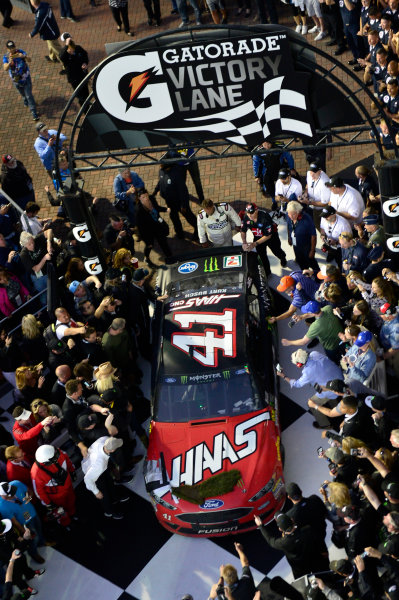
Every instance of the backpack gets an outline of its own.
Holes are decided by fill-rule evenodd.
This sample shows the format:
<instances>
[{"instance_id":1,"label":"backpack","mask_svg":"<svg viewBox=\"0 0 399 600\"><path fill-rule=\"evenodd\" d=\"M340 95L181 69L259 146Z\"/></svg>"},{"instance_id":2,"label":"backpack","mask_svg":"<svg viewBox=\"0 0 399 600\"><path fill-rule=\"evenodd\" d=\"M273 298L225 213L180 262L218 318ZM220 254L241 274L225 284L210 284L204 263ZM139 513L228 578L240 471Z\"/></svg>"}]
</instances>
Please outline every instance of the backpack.
<instances>
[{"instance_id":1,"label":"backpack","mask_svg":"<svg viewBox=\"0 0 399 600\"><path fill-rule=\"evenodd\" d=\"M55 482L56 486L63 486L67 479L68 475L68 471L61 467L58 462L55 465L57 469L55 472L53 472L45 468L43 464L40 463L35 460L37 467L43 471Z\"/></svg>"},{"instance_id":2,"label":"backpack","mask_svg":"<svg viewBox=\"0 0 399 600\"><path fill-rule=\"evenodd\" d=\"M67 343L63 340L59 340L56 334L56 330L62 323L56 325L53 323L44 329L43 335L46 345L49 350L58 350L63 352L68 349Z\"/></svg>"}]
</instances>

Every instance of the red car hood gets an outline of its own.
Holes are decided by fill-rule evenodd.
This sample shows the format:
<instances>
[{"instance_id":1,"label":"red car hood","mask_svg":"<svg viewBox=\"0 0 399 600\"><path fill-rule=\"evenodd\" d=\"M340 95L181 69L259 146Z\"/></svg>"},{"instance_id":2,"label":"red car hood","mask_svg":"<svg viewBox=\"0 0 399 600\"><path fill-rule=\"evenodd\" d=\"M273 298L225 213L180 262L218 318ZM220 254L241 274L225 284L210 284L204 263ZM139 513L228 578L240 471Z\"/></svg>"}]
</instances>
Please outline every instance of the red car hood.
<instances>
[{"instance_id":1,"label":"red car hood","mask_svg":"<svg viewBox=\"0 0 399 600\"><path fill-rule=\"evenodd\" d=\"M160 469L164 468L172 488L183 484L194 485L220 472L238 469L241 473L242 479L232 492L224 496L225 504L237 505L237 495L241 496L238 502L243 502L243 492L250 498L272 477L278 467L281 474L281 464L278 429L274 420L274 413L267 409L229 418L198 421L187 423L166 423L152 422L147 459L158 463ZM163 488L162 496L167 491ZM194 508L191 504L190 511Z\"/></svg>"}]
</instances>

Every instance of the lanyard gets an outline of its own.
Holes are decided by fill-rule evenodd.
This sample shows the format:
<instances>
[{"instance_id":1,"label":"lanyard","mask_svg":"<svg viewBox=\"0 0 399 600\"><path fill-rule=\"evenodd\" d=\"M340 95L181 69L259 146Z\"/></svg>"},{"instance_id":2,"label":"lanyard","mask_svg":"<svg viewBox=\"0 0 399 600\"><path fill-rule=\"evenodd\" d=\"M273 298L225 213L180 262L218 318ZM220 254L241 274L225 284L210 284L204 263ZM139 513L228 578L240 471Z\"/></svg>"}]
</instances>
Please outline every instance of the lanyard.
<instances>
[{"instance_id":1,"label":"lanyard","mask_svg":"<svg viewBox=\"0 0 399 600\"><path fill-rule=\"evenodd\" d=\"M331 226L329 226L328 231L328 235L331 237L334 230L337 224L338 220L339 219L336 219L334 224L331 229Z\"/></svg>"},{"instance_id":2,"label":"lanyard","mask_svg":"<svg viewBox=\"0 0 399 600\"><path fill-rule=\"evenodd\" d=\"M345 192L344 193L340 199L341 200L337 201L337 213L339 210L339 208L346 194L347 190L347 188L345 188Z\"/></svg>"},{"instance_id":3,"label":"lanyard","mask_svg":"<svg viewBox=\"0 0 399 600\"><path fill-rule=\"evenodd\" d=\"M287 190L284 191L284 196L287 197L288 197L288 193L290 188L292 184L292 179L291 181L287 189Z\"/></svg>"}]
</instances>

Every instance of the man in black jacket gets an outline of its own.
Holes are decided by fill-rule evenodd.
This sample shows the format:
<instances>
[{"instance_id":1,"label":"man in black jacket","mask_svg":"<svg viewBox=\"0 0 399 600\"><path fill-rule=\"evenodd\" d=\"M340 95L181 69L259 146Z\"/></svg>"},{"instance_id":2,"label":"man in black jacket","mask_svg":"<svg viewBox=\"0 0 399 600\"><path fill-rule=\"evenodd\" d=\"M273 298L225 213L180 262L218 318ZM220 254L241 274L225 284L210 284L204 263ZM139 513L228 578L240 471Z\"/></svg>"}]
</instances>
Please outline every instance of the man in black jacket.
<instances>
[{"instance_id":1,"label":"man in black jacket","mask_svg":"<svg viewBox=\"0 0 399 600\"><path fill-rule=\"evenodd\" d=\"M291 567L295 579L299 578L308 573L328 570L328 560L322 553L324 548L320 548L319 540L315 537L312 528L309 526L298 527L290 517L284 514L279 514L276 518L276 523L282 536L273 534L268 527L263 526L260 516L254 516L255 522L264 538L271 547L284 553Z\"/></svg>"},{"instance_id":2,"label":"man in black jacket","mask_svg":"<svg viewBox=\"0 0 399 600\"><path fill-rule=\"evenodd\" d=\"M63 33L61 36L61 40L65 42L65 46L60 53L60 57L65 69L68 81L74 90L76 89L86 76L88 72L88 55L85 49L74 42L69 33ZM82 106L89 94L88 85L86 84L81 87L77 93L78 101Z\"/></svg>"},{"instance_id":3,"label":"man in black jacket","mask_svg":"<svg viewBox=\"0 0 399 600\"><path fill-rule=\"evenodd\" d=\"M197 220L190 207L189 200L189 193L185 181L186 176L184 168L178 165L162 164L159 173L159 181L154 191L154 195L159 192L166 202L171 211L170 216L175 229L176 237L180 239L184 239L184 234L179 215L179 211L185 217L188 222L194 229L194 238L198 238L197 227Z\"/></svg>"},{"instance_id":4,"label":"man in black jacket","mask_svg":"<svg viewBox=\"0 0 399 600\"><path fill-rule=\"evenodd\" d=\"M282 266L285 267L287 264L285 252L282 250L280 239L277 232L277 228L273 221L267 212L259 209L255 204L251 203L246 206L245 214L242 221L241 232L242 241L244 250L249 251L255 248L262 262L267 276L271 274L270 264L267 255L267 247L269 247L274 255L278 257ZM250 243L247 242L247 232L249 229L252 233L254 242Z\"/></svg>"},{"instance_id":5,"label":"man in black jacket","mask_svg":"<svg viewBox=\"0 0 399 600\"><path fill-rule=\"evenodd\" d=\"M60 62L60 58L61 46L58 40L60 33L57 22L50 6L47 2L42 2L39 0L30 0L35 13L35 26L31 33L29 33L29 37L32 38L38 33L40 33L40 38L46 41L49 51L49 55L44 57L51 62Z\"/></svg>"},{"instance_id":6,"label":"man in black jacket","mask_svg":"<svg viewBox=\"0 0 399 600\"><path fill-rule=\"evenodd\" d=\"M349 559L352 560L358 555L362 553L367 546L373 546L376 538L373 527L370 527L370 523L365 516L361 516L359 508L349 505L344 507L339 511L339 515L343 517L345 522L348 526L346 532L344 544L345 550Z\"/></svg>"},{"instance_id":7,"label":"man in black jacket","mask_svg":"<svg viewBox=\"0 0 399 600\"><path fill-rule=\"evenodd\" d=\"M150 272L146 269L139 268L135 271L131 282L129 286L129 302L131 321L130 323L135 330L138 347L142 356L148 360L151 360L151 333L149 309L149 301L144 286L147 277Z\"/></svg>"},{"instance_id":8,"label":"man in black jacket","mask_svg":"<svg viewBox=\"0 0 399 600\"><path fill-rule=\"evenodd\" d=\"M341 423L340 429L338 435L329 431L322 431L322 438L333 439L340 442L342 438L350 436L371 444L375 438L375 434L373 430L373 426L368 407L362 406L356 398L352 396L344 396L337 406L332 409L324 407L319 407L318 410L328 417L337 417L344 416L344 420Z\"/></svg>"},{"instance_id":9,"label":"man in black jacket","mask_svg":"<svg viewBox=\"0 0 399 600\"><path fill-rule=\"evenodd\" d=\"M23 163L8 153L2 157L2 164L0 178L1 186L5 193L7 194L24 210L28 202L35 202L35 196L31 177L28 173Z\"/></svg>"},{"instance_id":10,"label":"man in black jacket","mask_svg":"<svg viewBox=\"0 0 399 600\"><path fill-rule=\"evenodd\" d=\"M301 488L295 483L287 483L286 488L287 496L293 505L285 514L291 518L299 527L308 526L312 528L314 536L317 537L321 548L325 548L323 552L328 559L328 551L325 544L326 528L326 520L328 517L328 512L324 503L318 496L314 495L307 497L303 497Z\"/></svg>"},{"instance_id":11,"label":"man in black jacket","mask_svg":"<svg viewBox=\"0 0 399 600\"><path fill-rule=\"evenodd\" d=\"M25 533L22 539L19 539L17 535L13 530L12 521L8 519L0 520L0 559L3 564L7 564L10 560L10 557L15 549L19 549L20 553L18 560L15 560L12 581L20 590L27 590L31 593L38 593L30 587L27 581L44 573L46 569L33 570L28 566L24 552L27 546L29 534ZM14 560L14 553L11 560Z\"/></svg>"}]
</instances>

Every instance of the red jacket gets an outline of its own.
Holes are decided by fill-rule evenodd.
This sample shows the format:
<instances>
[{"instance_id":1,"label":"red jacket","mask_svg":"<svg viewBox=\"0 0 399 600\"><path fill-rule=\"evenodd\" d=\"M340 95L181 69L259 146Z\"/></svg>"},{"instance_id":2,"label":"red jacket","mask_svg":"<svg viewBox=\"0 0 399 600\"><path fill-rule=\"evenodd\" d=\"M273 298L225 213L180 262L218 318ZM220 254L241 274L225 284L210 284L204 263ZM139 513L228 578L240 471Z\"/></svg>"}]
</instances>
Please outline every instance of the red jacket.
<instances>
[{"instance_id":1,"label":"red jacket","mask_svg":"<svg viewBox=\"0 0 399 600\"><path fill-rule=\"evenodd\" d=\"M61 486L56 484L49 474L39 467L36 462L33 465L31 471L31 475L34 491L43 504L48 505L53 501L57 504L56 500L71 493L74 493L72 482L70 475L75 469L67 454L60 450L60 454L57 461L60 466L68 471L68 474L64 484ZM47 471L55 473L57 469L55 465L43 465Z\"/></svg>"},{"instance_id":2,"label":"red jacket","mask_svg":"<svg viewBox=\"0 0 399 600\"><path fill-rule=\"evenodd\" d=\"M21 463L14 463L10 460L8 460L6 466L7 477L8 481L18 480L26 485L30 489L32 489L32 485L30 467L23 466Z\"/></svg>"},{"instance_id":3,"label":"red jacket","mask_svg":"<svg viewBox=\"0 0 399 600\"><path fill-rule=\"evenodd\" d=\"M38 439L43 427L42 422L36 423L34 416L31 413L30 420L30 425L22 425L16 420L13 427L13 435L18 445L24 452L29 462L33 463L35 457L35 453L38 447Z\"/></svg>"}]
</instances>

